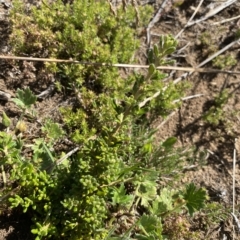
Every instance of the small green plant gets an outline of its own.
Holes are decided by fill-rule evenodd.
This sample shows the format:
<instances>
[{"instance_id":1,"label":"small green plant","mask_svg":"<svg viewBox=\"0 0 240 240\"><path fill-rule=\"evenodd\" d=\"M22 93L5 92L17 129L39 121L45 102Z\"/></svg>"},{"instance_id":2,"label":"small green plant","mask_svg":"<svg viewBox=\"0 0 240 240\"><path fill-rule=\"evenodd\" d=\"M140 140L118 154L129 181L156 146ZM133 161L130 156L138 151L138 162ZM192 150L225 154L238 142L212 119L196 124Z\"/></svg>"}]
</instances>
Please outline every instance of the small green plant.
<instances>
[{"instance_id":1,"label":"small green plant","mask_svg":"<svg viewBox=\"0 0 240 240\"><path fill-rule=\"evenodd\" d=\"M228 218L230 213L231 213L231 209L226 209L221 203L215 202L209 202L208 204L207 202L205 208L200 211L200 213L196 215L196 218L200 217L203 225L207 228L206 229L214 224L216 224L224 221ZM201 216L198 216L199 215Z\"/></svg>"},{"instance_id":2,"label":"small green plant","mask_svg":"<svg viewBox=\"0 0 240 240\"><path fill-rule=\"evenodd\" d=\"M30 110L32 105L36 102L37 98L36 97L31 91L29 88L27 88L23 90L18 89L16 95L17 98L13 98L12 100L14 101L16 105L22 109L24 113L28 110Z\"/></svg>"},{"instance_id":3,"label":"small green plant","mask_svg":"<svg viewBox=\"0 0 240 240\"><path fill-rule=\"evenodd\" d=\"M226 67L231 67L237 64L237 60L230 54L231 55L221 55L217 57L213 60L213 66L214 66L221 69L226 69Z\"/></svg>"},{"instance_id":4,"label":"small green plant","mask_svg":"<svg viewBox=\"0 0 240 240\"><path fill-rule=\"evenodd\" d=\"M202 33L200 37L201 43L205 45L210 45L211 36L210 32L205 31L205 32Z\"/></svg>"},{"instance_id":5,"label":"small green plant","mask_svg":"<svg viewBox=\"0 0 240 240\"><path fill-rule=\"evenodd\" d=\"M203 45L203 54L209 56L209 55L214 53L217 52L217 44L214 43L213 34L211 32L207 31L203 32L200 36L199 40L200 40L201 45Z\"/></svg>"},{"instance_id":6,"label":"small green plant","mask_svg":"<svg viewBox=\"0 0 240 240\"><path fill-rule=\"evenodd\" d=\"M225 117L224 107L228 101L228 100L230 96L227 90L225 89L217 96L215 97L214 104L205 114L204 112L203 119L206 121L211 124L217 125L221 122L219 121L224 121Z\"/></svg>"},{"instance_id":7,"label":"small green plant","mask_svg":"<svg viewBox=\"0 0 240 240\"><path fill-rule=\"evenodd\" d=\"M23 90L18 89L16 94L16 98L11 99L15 102L15 103L22 111L21 115L19 118L18 122L15 127L15 130L20 132L24 132L27 130L27 126L25 120L24 122L23 118L26 117L34 118L36 113L35 112L32 107L34 103L35 103L37 99L35 95L33 94L29 88L27 88Z\"/></svg>"},{"instance_id":8,"label":"small green plant","mask_svg":"<svg viewBox=\"0 0 240 240\"><path fill-rule=\"evenodd\" d=\"M170 217L171 219L177 214L180 216L184 209L187 208L190 215L194 212L204 207L204 203L207 198L206 191L202 189L198 189L192 184L188 185L185 189L181 191L173 190L169 188L165 188L161 189L159 195L157 194L156 173L150 172L137 186L135 192L127 196L123 185L121 185L119 189L115 189L112 203L115 207L117 206L118 211L110 221L113 226L121 216L125 216L125 221L119 225L120 228L130 228L121 236L130 237L136 231L135 239L163 239L164 228L169 230L166 231L169 237L176 236L182 237L189 234L189 229L187 229L175 232L174 228L170 230L168 224L173 224L174 221L168 222ZM133 218L135 212L137 211L137 205L140 204L148 209L147 213L144 214L136 219ZM127 220L136 222L129 227L128 227ZM186 218L186 215L182 214L182 218ZM164 224L162 227L162 218L164 220Z\"/></svg>"},{"instance_id":9,"label":"small green plant","mask_svg":"<svg viewBox=\"0 0 240 240\"><path fill-rule=\"evenodd\" d=\"M3 110L2 115L2 123L5 127L9 127L11 124L11 119L7 116L5 112Z\"/></svg>"}]
</instances>

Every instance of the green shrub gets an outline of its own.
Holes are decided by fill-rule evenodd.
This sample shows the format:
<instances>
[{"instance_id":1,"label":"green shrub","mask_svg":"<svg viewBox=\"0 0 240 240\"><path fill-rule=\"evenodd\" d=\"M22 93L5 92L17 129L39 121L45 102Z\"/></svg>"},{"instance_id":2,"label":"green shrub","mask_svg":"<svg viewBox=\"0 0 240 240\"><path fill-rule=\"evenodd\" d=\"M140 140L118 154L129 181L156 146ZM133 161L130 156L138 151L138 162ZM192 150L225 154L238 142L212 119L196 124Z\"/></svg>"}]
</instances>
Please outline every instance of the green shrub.
<instances>
[{"instance_id":1,"label":"green shrub","mask_svg":"<svg viewBox=\"0 0 240 240\"><path fill-rule=\"evenodd\" d=\"M123 79L116 68L89 65L45 64L48 71L62 76L61 84L75 93L79 103L79 107L65 107L61 109L65 131L50 119L45 120L41 133L42 138L35 138L31 145L26 145L20 135L10 137L3 132L3 139L0 143L0 147L5 163L12 167L11 177L20 187L16 195L8 199L13 207L22 206L24 212L30 212L33 220L32 233L37 235L36 239L50 238L57 239L109 239L113 236L123 238L133 236L138 239L162 239L161 220L172 213L181 211L186 208L191 215L204 206L206 195L205 190L196 188L193 184L181 189L174 190L169 187L164 188L157 183L164 178L174 179L184 163L186 156L180 149L173 149L176 139L172 137L157 144L154 137L156 132L151 123L158 115L167 116L170 111L178 106L172 102L183 95L183 86L163 83L162 79L166 76L155 69L158 64L166 64L165 57L175 51L177 41L171 36L162 36L159 43L149 53L149 68L147 74L135 73ZM134 36L134 26L136 19L136 8L128 6L126 10L118 8L116 16L112 13L106 1L87 1L75 0L72 5L58 1L51 4L43 3L39 9L33 8L27 14L20 1L15 1L11 15L13 30L10 41L16 54L29 54L30 56L72 59L84 61L112 63L119 62L130 62L138 44ZM26 114L36 100L29 89L19 90L15 102L23 111L21 118L26 120ZM65 155L54 150L54 145L60 138L69 136L76 145L75 154ZM143 8L139 6L138 11L141 19L147 19L147 14L151 11L149 7ZM119 227L118 219L121 214L126 215L133 220L131 226L125 220ZM140 103L154 94L159 89L161 94L140 108ZM22 150L22 145L30 149L33 157L27 158Z\"/></svg>"},{"instance_id":2,"label":"green shrub","mask_svg":"<svg viewBox=\"0 0 240 240\"><path fill-rule=\"evenodd\" d=\"M134 7L128 6L124 12L123 8L118 8L116 17L110 10L109 4L105 1L90 1L86 0L82 1L77 0L70 4L65 4L60 0L54 1L50 4L44 1L40 8L32 7L31 12L26 15L23 2L15 0L14 8L11 14L11 18L13 25L13 29L10 41L13 47L14 52L18 54L29 54L30 56L56 58L71 59L88 62L106 63L129 62L139 45L135 35L134 25L136 20ZM118 80L118 70L110 67L89 66L56 64L57 63L46 63L48 69L55 72L62 73L68 83L76 82L79 86L83 84L88 87L93 83L97 87L99 92L101 92L114 86ZM140 17L145 21L139 24L143 25L146 24L152 11L149 6L139 7Z\"/></svg>"}]
</instances>

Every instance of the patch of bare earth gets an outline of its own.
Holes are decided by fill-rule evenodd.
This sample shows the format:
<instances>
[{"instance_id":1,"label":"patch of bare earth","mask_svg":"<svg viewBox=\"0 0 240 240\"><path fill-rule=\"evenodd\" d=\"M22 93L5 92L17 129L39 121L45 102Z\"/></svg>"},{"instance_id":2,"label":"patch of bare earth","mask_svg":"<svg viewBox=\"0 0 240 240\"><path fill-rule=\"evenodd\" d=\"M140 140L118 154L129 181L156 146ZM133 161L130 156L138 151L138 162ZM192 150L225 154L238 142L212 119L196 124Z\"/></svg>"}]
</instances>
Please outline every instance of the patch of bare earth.
<instances>
[{"instance_id":1,"label":"patch of bare earth","mask_svg":"<svg viewBox=\"0 0 240 240\"><path fill-rule=\"evenodd\" d=\"M164 139L170 136L176 136L179 141L179 145L184 147L191 146L195 146L199 150L207 151L206 164L193 170L186 172L185 176L182 180L183 183L192 182L204 187L209 191L211 201L221 202L226 208L232 208L233 200L232 188L233 184L233 152L235 148L238 152L237 158L239 158L240 142L239 116L240 106L240 102L239 75L218 73L194 73L182 81L188 81L192 86L186 95L204 94L203 96L184 101L180 109L171 117L166 122L160 129L158 135L160 140ZM180 48L185 47L183 50L174 56L178 66L190 66L195 67L212 54L209 48L201 44L201 39L204 32L210 39L211 47L217 52L233 41L240 26L239 19L216 25L213 24L222 20L231 18L240 14L240 3L236 2L211 18L185 29L183 33L178 37ZM193 13L200 1L186 1L178 8L173 8L163 16L153 29L156 40L158 35L167 34L177 35L187 22ZM202 117L206 111L210 109L213 100L216 95L220 93L223 89L227 89L232 95L228 102L224 107L225 115L225 120L214 126L205 122ZM229 214L229 220L218 225L214 224L205 230L203 229L203 239L240 239L240 237L237 233L238 229L232 226L232 218ZM232 67L224 69L235 71L240 71L239 52L239 45L235 44L224 53L231 54L237 60L237 64ZM236 169L236 191L235 206L239 205L240 175L239 165L237 162ZM204 16L210 1L205 1L199 10L195 18L196 19ZM203 66L207 68L214 68L211 62ZM173 80L182 75L178 72L173 76ZM235 214L239 213L238 206ZM156 125L160 124L162 122L157 122Z\"/></svg>"},{"instance_id":2,"label":"patch of bare earth","mask_svg":"<svg viewBox=\"0 0 240 240\"><path fill-rule=\"evenodd\" d=\"M158 141L162 140L172 136L177 136L179 146L187 147L194 146L199 150L204 150L207 154L204 165L195 168L186 172L185 176L182 180L183 183L192 182L204 187L209 191L211 201L221 202L226 208L231 208L233 203L232 196L233 152L235 147L240 155L240 131L239 127L240 93L238 75L218 73L195 73L182 80L190 82L192 86L185 95L204 94L200 97L191 99L183 102L182 106L159 128ZM240 27L240 23L238 19L217 25L212 24L236 16L240 15L240 2L236 2L207 20L187 28L183 32L178 38L179 42L178 51L171 57L176 60L177 66L186 66L195 67L212 54L211 49L201 43L202 34L206 32L209 36L211 44L215 52L221 49L234 40L235 33ZM34 93L38 94L47 89L52 82L54 76L48 76L44 71L41 64L34 64L27 62L17 63L11 60L0 60L0 90L14 97L17 89L29 86ZM180 6L175 6L169 3L163 12L160 19L151 30L152 38L152 44L158 41L160 35L167 34L177 35L189 20L200 1L196 0L190 1L172 1L179 2ZM23 215L18 212L4 211L0 216L0 239L31 239L32 235L28 234L30 225L29 216ZM60 94L55 91L46 98L38 101L35 107L41 118L38 122L27 122L28 132L25 137L31 141L32 137L37 135L42 119L49 116L57 118L59 107L71 101L72 97ZM224 221L217 225L213 223L212 226L204 227L200 224L200 218L192 222L192 228L202 230L202 239L240 239L236 229L234 230L230 214L228 221ZM211 107L215 95L224 89L228 89L232 96L224 108L226 115L226 119L218 125L214 126L205 122L201 116ZM0 1L0 54L9 54L11 50L8 44L8 37L11 30L7 17L9 9L8 5L10 1ZM12 102L0 98L0 112L5 111L16 122L19 116L19 111ZM234 45L226 51L237 60L237 64L229 69L233 71L240 71L239 52L239 45ZM239 165L237 161L236 170L236 196L235 203L237 216L239 212L240 174ZM212 3L218 4L222 1L204 1L194 19L204 16L208 10L207 6ZM163 1L154 1L156 13L159 9ZM172 76L173 80L179 77L184 72L175 72ZM211 62L203 67L213 68ZM143 40L143 49L145 48L146 36ZM142 60L145 53L141 51L140 55ZM159 120L154 124L158 125L163 122Z\"/></svg>"}]
</instances>

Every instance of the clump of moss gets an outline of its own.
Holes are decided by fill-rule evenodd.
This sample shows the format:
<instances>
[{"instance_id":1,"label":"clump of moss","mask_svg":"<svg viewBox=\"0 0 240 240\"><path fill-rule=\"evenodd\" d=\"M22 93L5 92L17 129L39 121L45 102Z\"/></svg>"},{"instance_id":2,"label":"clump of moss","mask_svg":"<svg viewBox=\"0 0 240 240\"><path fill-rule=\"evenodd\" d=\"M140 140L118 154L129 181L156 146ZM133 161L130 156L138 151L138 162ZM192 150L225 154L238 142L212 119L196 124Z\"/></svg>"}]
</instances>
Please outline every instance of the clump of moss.
<instances>
[{"instance_id":1,"label":"clump of moss","mask_svg":"<svg viewBox=\"0 0 240 240\"><path fill-rule=\"evenodd\" d=\"M203 47L203 55L207 55L208 56L212 54L217 51L217 46L218 45L214 44L214 40L212 35L213 34L208 31L206 31L201 34L199 39L201 44Z\"/></svg>"},{"instance_id":2,"label":"clump of moss","mask_svg":"<svg viewBox=\"0 0 240 240\"><path fill-rule=\"evenodd\" d=\"M139 47L139 42L135 35L136 9L130 5L126 8L119 6L113 14L108 2L102 0L98 1L76 0L69 4L59 0L49 3L43 2L39 8L33 7L27 12L22 1L15 0L13 9L11 13L12 28L12 33L10 37L10 42L14 53L19 55L26 54L33 57L41 57L67 59L72 59L80 61L110 64L120 62L127 63L131 61L135 50ZM118 73L116 69L109 67L90 66L74 65L68 65L52 63L45 64L50 72L60 73L63 76L67 76L67 81L76 84L80 86L84 85L88 88L98 88L98 92L109 87L116 88L117 86ZM138 10L140 17L140 26L146 24L153 9L149 6L138 6Z\"/></svg>"},{"instance_id":3,"label":"clump of moss","mask_svg":"<svg viewBox=\"0 0 240 240\"><path fill-rule=\"evenodd\" d=\"M166 218L163 225L164 233L173 240L183 239L190 240L196 240L200 239L200 233L198 232L191 231L191 225L189 221L185 215L177 214L178 213L174 214L170 217Z\"/></svg>"},{"instance_id":4,"label":"clump of moss","mask_svg":"<svg viewBox=\"0 0 240 240\"><path fill-rule=\"evenodd\" d=\"M231 67L237 64L237 60L230 54L226 54L228 55L221 55L217 57L213 60L213 66L217 67L218 68L223 69L227 67Z\"/></svg>"}]
</instances>

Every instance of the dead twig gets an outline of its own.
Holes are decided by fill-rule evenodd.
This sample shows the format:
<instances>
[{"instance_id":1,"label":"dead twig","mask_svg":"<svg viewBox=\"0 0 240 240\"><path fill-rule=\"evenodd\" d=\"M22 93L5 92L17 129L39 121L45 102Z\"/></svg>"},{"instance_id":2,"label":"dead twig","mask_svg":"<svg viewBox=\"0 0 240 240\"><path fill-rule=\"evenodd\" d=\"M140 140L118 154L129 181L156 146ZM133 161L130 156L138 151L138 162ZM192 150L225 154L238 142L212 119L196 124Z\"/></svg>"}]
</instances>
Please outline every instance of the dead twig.
<instances>
[{"instance_id":1,"label":"dead twig","mask_svg":"<svg viewBox=\"0 0 240 240\"><path fill-rule=\"evenodd\" d=\"M236 149L234 146L233 157L233 175L232 173L233 179L233 187L232 185L233 193L232 191L233 197L233 207L232 211L233 209L233 214L235 214L235 178L236 162ZM235 146L236 144L236 138L235 140Z\"/></svg>"},{"instance_id":2,"label":"dead twig","mask_svg":"<svg viewBox=\"0 0 240 240\"><path fill-rule=\"evenodd\" d=\"M188 100L194 98L200 97L204 95L205 94L195 94L197 95L193 95L181 98L173 101L173 103L177 103L176 102Z\"/></svg>"},{"instance_id":3,"label":"dead twig","mask_svg":"<svg viewBox=\"0 0 240 240\"><path fill-rule=\"evenodd\" d=\"M237 226L238 230L239 233L240 231L240 222L234 213L231 213L231 215L232 215L235 222Z\"/></svg>"},{"instance_id":4,"label":"dead twig","mask_svg":"<svg viewBox=\"0 0 240 240\"><path fill-rule=\"evenodd\" d=\"M48 97L50 95L51 95L55 88L55 85L53 84L51 84L48 88L39 94L37 96L38 99L44 99Z\"/></svg>"},{"instance_id":5,"label":"dead twig","mask_svg":"<svg viewBox=\"0 0 240 240\"><path fill-rule=\"evenodd\" d=\"M153 26L159 21L161 17L163 12L166 11L165 9L167 5L172 6L172 1L170 0L164 0L159 8L159 9L153 18L149 23L146 30L147 34L147 46L150 47L151 39L151 34L150 32Z\"/></svg>"},{"instance_id":6,"label":"dead twig","mask_svg":"<svg viewBox=\"0 0 240 240\"><path fill-rule=\"evenodd\" d=\"M169 119L177 113L176 109L175 111L174 111L168 115L166 119L157 126L156 129L160 129L165 123L169 121Z\"/></svg>"},{"instance_id":7,"label":"dead twig","mask_svg":"<svg viewBox=\"0 0 240 240\"><path fill-rule=\"evenodd\" d=\"M81 148L79 147L75 147L74 149L69 152L61 158L58 160L57 160L55 164L58 165L59 165L65 160L69 157L71 156Z\"/></svg>"},{"instance_id":8,"label":"dead twig","mask_svg":"<svg viewBox=\"0 0 240 240\"><path fill-rule=\"evenodd\" d=\"M236 164L236 138L235 140L235 144L233 154L233 165L232 182L232 193L233 201L232 199L233 203L232 208L232 213L231 213L235 221L238 228L239 233L240 231L240 224L236 216L235 215L235 180ZM233 239L235 238L235 234L234 223L233 226Z\"/></svg>"},{"instance_id":9,"label":"dead twig","mask_svg":"<svg viewBox=\"0 0 240 240\"><path fill-rule=\"evenodd\" d=\"M216 22L210 25L216 25L224 23L235 20L239 18L240 18L240 15L238 15L238 16L227 19L221 20L223 21Z\"/></svg>"},{"instance_id":10,"label":"dead twig","mask_svg":"<svg viewBox=\"0 0 240 240\"><path fill-rule=\"evenodd\" d=\"M12 56L4 55L0 55L0 59L7 59L25 61L49 62L65 63L74 64L89 65L93 66L106 67L130 68L141 68L148 69L149 65L129 64L124 64L118 63L116 64L102 63L86 62L74 60L55 59L49 58L42 58L24 57ZM214 69L200 68L186 67L166 66L157 66L156 69L159 70L175 70L180 71L195 72L216 73L217 73L240 74L240 71L233 71Z\"/></svg>"},{"instance_id":11,"label":"dead twig","mask_svg":"<svg viewBox=\"0 0 240 240\"><path fill-rule=\"evenodd\" d=\"M56 161L48 166L47 166L45 170L49 173L51 173L54 169L55 167L59 165L65 160L71 156L75 153L80 149L79 145L78 147L76 147L61 158Z\"/></svg>"},{"instance_id":12,"label":"dead twig","mask_svg":"<svg viewBox=\"0 0 240 240\"><path fill-rule=\"evenodd\" d=\"M175 37L176 40L188 26L188 25L192 20L193 19L200 8L204 0L201 0L194 12L190 19L189 18L188 22L184 27Z\"/></svg>"},{"instance_id":13,"label":"dead twig","mask_svg":"<svg viewBox=\"0 0 240 240\"><path fill-rule=\"evenodd\" d=\"M205 16L201 17L201 18L194 21L188 23L187 26L188 27L201 22L206 20L211 17L215 15L224 9L232 4L238 0L229 0L225 2L223 2L223 3L219 5L214 9L209 10Z\"/></svg>"},{"instance_id":14,"label":"dead twig","mask_svg":"<svg viewBox=\"0 0 240 240\"><path fill-rule=\"evenodd\" d=\"M181 101L187 100L198 97L205 95L203 94L198 94L190 96L189 96L179 99L178 99L172 102L175 103ZM170 118L175 115L177 111L176 110L174 111L170 114L168 115L167 119L166 119L157 126L156 129L160 129L167 121L169 121Z\"/></svg>"},{"instance_id":15,"label":"dead twig","mask_svg":"<svg viewBox=\"0 0 240 240\"><path fill-rule=\"evenodd\" d=\"M0 100L8 101L11 97L12 96L8 93L1 91L0 92Z\"/></svg>"},{"instance_id":16,"label":"dead twig","mask_svg":"<svg viewBox=\"0 0 240 240\"><path fill-rule=\"evenodd\" d=\"M6 199L14 193L16 193L16 191L20 189L20 186L19 186L15 188L10 191L6 194L4 196L0 197L0 202L1 202Z\"/></svg>"}]
</instances>

